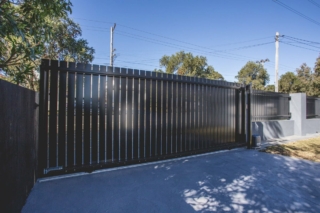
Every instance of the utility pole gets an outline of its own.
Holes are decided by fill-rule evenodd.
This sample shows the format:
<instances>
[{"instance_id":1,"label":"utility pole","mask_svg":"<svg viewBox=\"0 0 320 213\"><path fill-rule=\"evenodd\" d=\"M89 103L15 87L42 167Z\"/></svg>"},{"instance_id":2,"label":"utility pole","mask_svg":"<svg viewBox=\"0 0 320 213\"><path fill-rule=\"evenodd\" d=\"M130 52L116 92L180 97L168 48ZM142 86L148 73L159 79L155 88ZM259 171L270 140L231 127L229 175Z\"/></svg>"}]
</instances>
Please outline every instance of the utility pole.
<instances>
[{"instance_id":1,"label":"utility pole","mask_svg":"<svg viewBox=\"0 0 320 213\"><path fill-rule=\"evenodd\" d=\"M116 22L112 28L111 26L110 33L110 66L113 67L113 63L116 56L115 53L114 55L115 49L113 47L113 33L116 27Z\"/></svg>"},{"instance_id":2,"label":"utility pole","mask_svg":"<svg viewBox=\"0 0 320 213\"><path fill-rule=\"evenodd\" d=\"M276 32L275 41L276 52L275 55L275 92L278 92L278 73L279 57L279 52L278 54L279 48L279 36L280 38L279 32Z\"/></svg>"}]
</instances>

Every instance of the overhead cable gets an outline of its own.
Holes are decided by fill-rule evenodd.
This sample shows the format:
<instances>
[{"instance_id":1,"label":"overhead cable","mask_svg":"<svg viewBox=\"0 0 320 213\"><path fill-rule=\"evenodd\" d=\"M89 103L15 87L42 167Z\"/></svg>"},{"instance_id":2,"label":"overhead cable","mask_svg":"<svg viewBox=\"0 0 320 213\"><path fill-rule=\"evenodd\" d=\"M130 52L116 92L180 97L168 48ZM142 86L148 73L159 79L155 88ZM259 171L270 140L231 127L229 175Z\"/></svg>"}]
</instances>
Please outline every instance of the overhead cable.
<instances>
[{"instance_id":1,"label":"overhead cable","mask_svg":"<svg viewBox=\"0 0 320 213\"><path fill-rule=\"evenodd\" d=\"M278 0L273 0L274 2L288 10L300 16L301 17L302 17L319 26L320 26L320 22L317 21L305 15L294 9L283 3Z\"/></svg>"},{"instance_id":2,"label":"overhead cable","mask_svg":"<svg viewBox=\"0 0 320 213\"><path fill-rule=\"evenodd\" d=\"M320 8L320 4L319 4L313 0L308 0L309 2Z\"/></svg>"},{"instance_id":3,"label":"overhead cable","mask_svg":"<svg viewBox=\"0 0 320 213\"><path fill-rule=\"evenodd\" d=\"M298 40L302 41L316 44L320 44L320 42L311 41L303 39L296 38L291 36L283 35L283 37L288 38L295 39L293 40Z\"/></svg>"},{"instance_id":4,"label":"overhead cable","mask_svg":"<svg viewBox=\"0 0 320 213\"><path fill-rule=\"evenodd\" d=\"M320 52L320 50L316 50L308 48L303 47L289 43L288 42L280 41L282 43L292 46L304 49L317 52Z\"/></svg>"}]
</instances>

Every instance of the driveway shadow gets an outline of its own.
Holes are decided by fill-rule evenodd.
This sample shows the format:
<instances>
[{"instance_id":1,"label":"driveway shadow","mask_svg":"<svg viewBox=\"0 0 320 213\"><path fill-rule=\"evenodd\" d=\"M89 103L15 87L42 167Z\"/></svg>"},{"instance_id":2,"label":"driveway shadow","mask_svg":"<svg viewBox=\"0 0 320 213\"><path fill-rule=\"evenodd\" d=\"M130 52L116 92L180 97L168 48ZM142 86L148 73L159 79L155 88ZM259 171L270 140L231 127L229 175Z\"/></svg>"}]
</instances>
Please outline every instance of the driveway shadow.
<instances>
[{"instance_id":1,"label":"driveway shadow","mask_svg":"<svg viewBox=\"0 0 320 213\"><path fill-rule=\"evenodd\" d=\"M132 168L100 173L95 173L88 175L52 181L37 183L30 195L22 212L208 212L212 211L251 212L320 212L320 164L271 154L258 152L254 150L239 149L225 152L163 162Z\"/></svg>"}]
</instances>

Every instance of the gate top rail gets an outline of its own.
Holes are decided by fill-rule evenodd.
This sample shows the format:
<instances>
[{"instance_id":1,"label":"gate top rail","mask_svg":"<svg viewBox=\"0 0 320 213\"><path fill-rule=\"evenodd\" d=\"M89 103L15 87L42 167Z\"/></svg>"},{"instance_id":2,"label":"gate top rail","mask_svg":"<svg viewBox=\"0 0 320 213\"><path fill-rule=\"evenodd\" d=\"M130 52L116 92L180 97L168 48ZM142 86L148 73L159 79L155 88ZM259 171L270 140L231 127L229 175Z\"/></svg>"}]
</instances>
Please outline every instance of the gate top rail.
<instances>
[{"instance_id":1,"label":"gate top rail","mask_svg":"<svg viewBox=\"0 0 320 213\"><path fill-rule=\"evenodd\" d=\"M156 72L141 70L126 68L115 67L94 65L90 64L78 63L62 61L51 60L51 64L49 59L42 59L41 68L45 70L52 69L57 70L65 72L78 73L97 75L101 75L119 77L123 77L145 79L158 80L174 82L188 83L202 85L215 86L213 87L226 88L239 89L243 88L243 85L239 83L235 83L218 80L214 80L203 78L188 76L184 76L172 74ZM122 69L128 70L128 73L119 72ZM64 64L65 65L60 67L57 63ZM156 76L152 75L152 74L156 73ZM68 67L66 66L68 63Z\"/></svg>"},{"instance_id":2,"label":"gate top rail","mask_svg":"<svg viewBox=\"0 0 320 213\"><path fill-rule=\"evenodd\" d=\"M257 90L253 90L253 94L256 95L268 96L279 97L285 97L290 98L290 94L286 93L282 93L276 92L278 93L274 92L268 91Z\"/></svg>"},{"instance_id":3,"label":"gate top rail","mask_svg":"<svg viewBox=\"0 0 320 213\"><path fill-rule=\"evenodd\" d=\"M318 97L311 96L307 96L307 100L320 100L320 98Z\"/></svg>"}]
</instances>

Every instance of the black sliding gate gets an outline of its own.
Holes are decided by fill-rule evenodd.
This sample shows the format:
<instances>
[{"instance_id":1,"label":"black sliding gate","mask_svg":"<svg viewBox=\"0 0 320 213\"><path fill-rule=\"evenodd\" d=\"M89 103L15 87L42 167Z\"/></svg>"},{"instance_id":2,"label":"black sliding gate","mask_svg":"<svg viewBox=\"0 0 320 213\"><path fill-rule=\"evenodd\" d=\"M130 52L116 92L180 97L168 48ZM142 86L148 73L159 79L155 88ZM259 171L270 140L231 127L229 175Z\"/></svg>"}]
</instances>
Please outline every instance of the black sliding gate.
<instances>
[{"instance_id":1,"label":"black sliding gate","mask_svg":"<svg viewBox=\"0 0 320 213\"><path fill-rule=\"evenodd\" d=\"M40 82L39 168L41 176L51 175L79 171L90 171L96 169L176 157L222 149L226 149L245 145L246 121L245 117L246 111L246 89L240 84L213 80L122 68L100 66L87 64L42 60Z\"/></svg>"}]
</instances>

